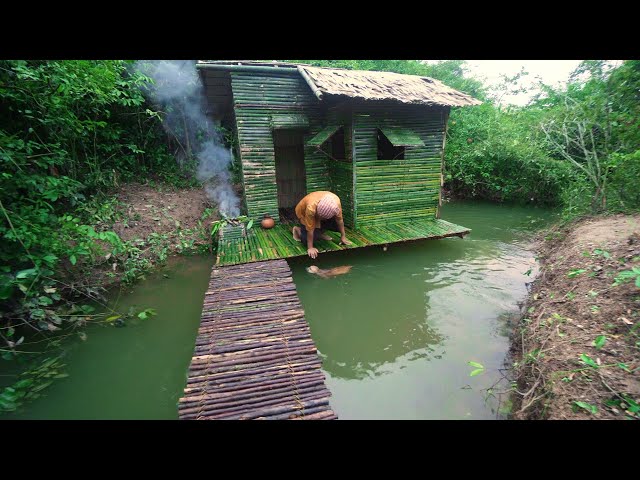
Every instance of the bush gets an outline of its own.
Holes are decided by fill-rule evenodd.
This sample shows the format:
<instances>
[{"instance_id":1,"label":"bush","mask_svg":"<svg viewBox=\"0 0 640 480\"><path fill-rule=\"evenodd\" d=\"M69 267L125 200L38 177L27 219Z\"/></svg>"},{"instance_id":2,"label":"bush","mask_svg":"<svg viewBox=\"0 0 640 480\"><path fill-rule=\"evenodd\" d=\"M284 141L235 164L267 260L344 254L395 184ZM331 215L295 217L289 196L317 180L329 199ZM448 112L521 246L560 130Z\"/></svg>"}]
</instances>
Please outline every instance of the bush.
<instances>
[{"instance_id":1,"label":"bush","mask_svg":"<svg viewBox=\"0 0 640 480\"><path fill-rule=\"evenodd\" d=\"M450 118L445 155L446 185L458 196L483 198L498 201L527 202L546 205L555 205L559 203L563 186L572 172L567 165L548 156L540 145L535 129L531 126L535 120L534 115L518 109L502 110L489 103L453 111Z\"/></svg>"},{"instance_id":2,"label":"bush","mask_svg":"<svg viewBox=\"0 0 640 480\"><path fill-rule=\"evenodd\" d=\"M117 235L108 231L96 232L91 225L93 218L81 217L79 207L89 195L117 186L120 181L154 175L179 179L179 168L167 148L168 144L160 123L160 116L147 105L140 89L150 79L133 71L129 61L36 61L2 60L0 64L0 181L0 301L0 333L8 342L15 333L13 326L28 324L38 329L55 330L63 322L56 312L57 307L74 308L73 296L80 291L82 282L59 282L83 273L82 265L90 265L105 254L119 255L124 247Z\"/></svg>"},{"instance_id":3,"label":"bush","mask_svg":"<svg viewBox=\"0 0 640 480\"><path fill-rule=\"evenodd\" d=\"M620 212L640 210L640 149L630 154L612 154L610 158L610 168L609 181L607 190L608 208L613 211Z\"/></svg>"}]
</instances>

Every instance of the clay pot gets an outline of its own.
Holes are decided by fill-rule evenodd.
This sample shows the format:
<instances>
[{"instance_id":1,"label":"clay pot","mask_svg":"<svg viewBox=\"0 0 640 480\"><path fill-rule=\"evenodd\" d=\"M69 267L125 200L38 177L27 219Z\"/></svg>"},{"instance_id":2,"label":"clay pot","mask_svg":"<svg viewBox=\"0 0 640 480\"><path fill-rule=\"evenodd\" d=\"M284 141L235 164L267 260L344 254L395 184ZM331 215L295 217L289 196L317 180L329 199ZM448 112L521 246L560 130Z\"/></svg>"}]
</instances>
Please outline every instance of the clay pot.
<instances>
[{"instance_id":1,"label":"clay pot","mask_svg":"<svg viewBox=\"0 0 640 480\"><path fill-rule=\"evenodd\" d=\"M266 229L270 229L274 227L275 223L274 219L272 218L267 214L265 214L263 219L261 223L262 228Z\"/></svg>"}]
</instances>

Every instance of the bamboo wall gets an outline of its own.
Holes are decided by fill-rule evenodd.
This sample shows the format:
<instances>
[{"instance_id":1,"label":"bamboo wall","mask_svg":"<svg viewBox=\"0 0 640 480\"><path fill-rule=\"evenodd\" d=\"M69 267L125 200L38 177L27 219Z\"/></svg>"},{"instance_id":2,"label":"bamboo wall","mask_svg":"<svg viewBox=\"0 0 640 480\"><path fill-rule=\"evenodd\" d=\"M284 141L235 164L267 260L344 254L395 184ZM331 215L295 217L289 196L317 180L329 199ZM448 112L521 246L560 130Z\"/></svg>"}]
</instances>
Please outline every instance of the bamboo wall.
<instances>
[{"instance_id":1,"label":"bamboo wall","mask_svg":"<svg viewBox=\"0 0 640 480\"><path fill-rule=\"evenodd\" d=\"M325 118L318 101L302 78L296 74L282 73L231 72L234 106L247 212L250 218L259 219L266 213L278 219L278 198L271 115L305 114L309 120L309 128L303 132L305 142L330 123L344 124L346 161L332 160L314 147L304 147L307 192L330 189L341 198L346 226L354 227L434 217L437 211L440 191L443 144L448 108L428 107L377 102L370 104L358 103L348 108L329 108ZM412 129L423 141L426 147L406 147L404 159L377 160L377 127L382 124Z\"/></svg>"},{"instance_id":2,"label":"bamboo wall","mask_svg":"<svg viewBox=\"0 0 640 480\"><path fill-rule=\"evenodd\" d=\"M346 226L354 228L354 206L353 202L354 194L353 161L353 144L352 140L353 136L351 113L349 110L337 110L333 108L327 112L327 124L344 125L345 161L340 161L329 159L328 163L329 183L329 190L336 194L340 198L343 212L343 218ZM329 154L333 154L330 148L327 148ZM331 140L326 143L331 145Z\"/></svg>"},{"instance_id":3,"label":"bamboo wall","mask_svg":"<svg viewBox=\"0 0 640 480\"><path fill-rule=\"evenodd\" d=\"M441 180L441 167L446 116L448 109L432 107L383 104L361 105L354 107L353 122L354 127L356 195L355 199L356 219L355 228L389 222L410 221L435 217L439 200ZM408 128L418 134L426 147L406 147L403 160L377 160L377 126L383 123L391 126Z\"/></svg>"},{"instance_id":4,"label":"bamboo wall","mask_svg":"<svg viewBox=\"0 0 640 480\"><path fill-rule=\"evenodd\" d=\"M242 170L247 211L249 217L258 220L266 213L278 220L278 203L273 140L271 126L271 114L304 114L309 118L310 128L305 131L304 138L305 142L320 131L323 125L318 101L302 78L297 73L293 74L281 73L231 72L231 80ZM326 157L314 148L305 148L305 164L307 191L328 190L329 186Z\"/></svg>"}]
</instances>

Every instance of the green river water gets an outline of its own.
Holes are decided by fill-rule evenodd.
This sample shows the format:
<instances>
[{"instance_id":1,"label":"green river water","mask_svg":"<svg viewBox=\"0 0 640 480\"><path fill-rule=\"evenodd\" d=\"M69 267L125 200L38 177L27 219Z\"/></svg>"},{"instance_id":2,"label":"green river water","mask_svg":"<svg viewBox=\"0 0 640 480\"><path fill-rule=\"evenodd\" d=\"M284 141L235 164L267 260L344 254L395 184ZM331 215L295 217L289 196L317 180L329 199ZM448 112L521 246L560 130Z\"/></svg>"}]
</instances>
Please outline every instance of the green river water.
<instances>
[{"instance_id":1,"label":"green river water","mask_svg":"<svg viewBox=\"0 0 640 480\"><path fill-rule=\"evenodd\" d=\"M550 210L472 202L452 202L444 206L441 218L473 229L465 239L456 238L390 245L387 251L377 247L321 255L315 262L303 257L289 260L298 292L323 364L328 387L332 393L331 406L341 419L503 419L496 393L509 388L502 371L509 346L507 319L518 311L518 305L527 295L526 283L536 274L536 263L529 245L531 234L553 218ZM96 325L88 328L85 342L76 337L64 343L67 378L60 379L44 391L45 395L12 414L0 417L6 419L177 419L177 401L181 395L194 346L204 295L213 261L205 257L180 257L141 283L120 292L117 300L118 310L154 308L157 316L119 328ZM322 268L352 264L351 273L326 280L307 273L305 267L313 263ZM484 365L486 371L470 378L469 360ZM7 366L0 363L1 383L8 384L11 379ZM487 390L496 384L492 396Z\"/></svg>"}]
</instances>

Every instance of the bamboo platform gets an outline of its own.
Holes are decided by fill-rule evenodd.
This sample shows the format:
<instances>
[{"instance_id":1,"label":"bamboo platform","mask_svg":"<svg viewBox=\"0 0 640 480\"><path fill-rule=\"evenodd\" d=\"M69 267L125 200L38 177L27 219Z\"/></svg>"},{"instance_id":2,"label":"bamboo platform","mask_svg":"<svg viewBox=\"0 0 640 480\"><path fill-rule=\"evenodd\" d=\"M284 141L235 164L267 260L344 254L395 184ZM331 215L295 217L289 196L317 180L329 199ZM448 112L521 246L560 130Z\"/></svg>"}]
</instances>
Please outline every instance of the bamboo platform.
<instances>
[{"instance_id":1,"label":"bamboo platform","mask_svg":"<svg viewBox=\"0 0 640 480\"><path fill-rule=\"evenodd\" d=\"M325 385L321 364L293 282L288 264L284 259L257 263L213 268L209 286L205 296L202 318L183 396L178 402L179 419L275 419L311 420L316 419L338 419L328 403L331 394Z\"/></svg>"},{"instance_id":2,"label":"bamboo platform","mask_svg":"<svg viewBox=\"0 0 640 480\"><path fill-rule=\"evenodd\" d=\"M294 240L291 233L292 225L278 224L274 228L266 230L257 226L242 234L221 235L218 241L216 265L231 265L255 262L272 259L286 258L307 255L306 246ZM363 227L356 230L346 229L346 235L353 245L340 245L340 233L328 231L327 234L332 237L332 241L317 240L314 244L320 253L423 239L437 239L454 236L462 237L471 231L467 228L439 219L414 222L398 223Z\"/></svg>"}]
</instances>

